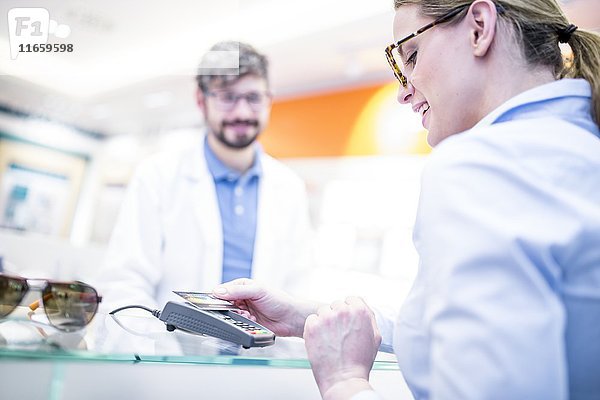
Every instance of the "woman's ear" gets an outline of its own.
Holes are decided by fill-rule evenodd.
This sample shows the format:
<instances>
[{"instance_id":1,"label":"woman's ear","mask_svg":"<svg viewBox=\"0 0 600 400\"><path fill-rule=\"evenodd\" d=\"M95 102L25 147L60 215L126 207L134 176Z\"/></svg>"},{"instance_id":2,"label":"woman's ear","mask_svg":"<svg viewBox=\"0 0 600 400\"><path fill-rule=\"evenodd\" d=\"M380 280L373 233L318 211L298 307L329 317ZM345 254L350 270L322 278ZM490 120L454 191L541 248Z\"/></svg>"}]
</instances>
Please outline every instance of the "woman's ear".
<instances>
[{"instance_id":1,"label":"woman's ear","mask_svg":"<svg viewBox=\"0 0 600 400\"><path fill-rule=\"evenodd\" d=\"M475 0L469 8L466 18L468 22L470 30L470 41L473 53L477 57L484 57L490 49L496 33L497 12L495 4L490 0Z\"/></svg>"}]
</instances>

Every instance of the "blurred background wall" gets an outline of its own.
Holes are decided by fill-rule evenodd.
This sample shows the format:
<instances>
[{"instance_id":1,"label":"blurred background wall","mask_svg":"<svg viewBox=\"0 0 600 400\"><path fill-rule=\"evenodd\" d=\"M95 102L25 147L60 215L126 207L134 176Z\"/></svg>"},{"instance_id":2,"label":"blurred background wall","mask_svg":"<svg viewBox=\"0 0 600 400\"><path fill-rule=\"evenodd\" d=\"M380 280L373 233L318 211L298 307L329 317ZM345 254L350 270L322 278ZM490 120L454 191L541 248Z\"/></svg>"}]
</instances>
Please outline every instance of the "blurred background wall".
<instances>
[{"instance_id":1,"label":"blurred background wall","mask_svg":"<svg viewBox=\"0 0 600 400\"><path fill-rule=\"evenodd\" d=\"M45 6L56 24L48 43L75 43L73 53L20 54L16 60L10 58L11 43L5 18L0 18L0 250L6 269L27 275L61 278L92 279L99 268L122 199L135 166L143 158L157 151L189 145L200 136L204 123L194 101L194 75L199 56L218 40L239 39L251 43L270 57L274 102L270 124L259 140L267 152L289 165L305 180L310 198L310 212L315 233L317 254L313 283L306 294L325 299L356 293L385 304L391 294L400 302L416 274L417 258L410 239L418 199L420 172L430 150L418 116L396 102L397 87L382 51L392 40L393 11L388 0L334 2L328 1L249 0L212 2L195 0L110 2L63 0L29 4L8 0L0 3L0 15L5 15L11 7ZM600 2L593 0L570 0L562 3L571 21L584 29L600 29Z\"/></svg>"}]
</instances>

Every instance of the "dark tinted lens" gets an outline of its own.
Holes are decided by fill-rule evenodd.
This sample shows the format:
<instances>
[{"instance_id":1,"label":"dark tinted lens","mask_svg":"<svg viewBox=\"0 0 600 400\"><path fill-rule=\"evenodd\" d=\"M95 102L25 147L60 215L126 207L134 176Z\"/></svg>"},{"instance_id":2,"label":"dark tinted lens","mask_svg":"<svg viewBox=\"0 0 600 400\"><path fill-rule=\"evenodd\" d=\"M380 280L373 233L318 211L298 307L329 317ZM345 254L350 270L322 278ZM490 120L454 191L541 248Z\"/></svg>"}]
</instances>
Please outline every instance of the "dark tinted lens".
<instances>
[{"instance_id":1,"label":"dark tinted lens","mask_svg":"<svg viewBox=\"0 0 600 400\"><path fill-rule=\"evenodd\" d=\"M94 288L86 284L78 282L68 283L56 283L52 282L47 285L43 292L44 308L49 321L54 326L59 329L66 331L71 331L79 329L88 324L92 319L97 311L99 298L97 293Z\"/></svg>"},{"instance_id":2,"label":"dark tinted lens","mask_svg":"<svg viewBox=\"0 0 600 400\"><path fill-rule=\"evenodd\" d=\"M28 290L27 281L23 278L0 275L0 317L5 317L12 312L23 299Z\"/></svg>"}]
</instances>

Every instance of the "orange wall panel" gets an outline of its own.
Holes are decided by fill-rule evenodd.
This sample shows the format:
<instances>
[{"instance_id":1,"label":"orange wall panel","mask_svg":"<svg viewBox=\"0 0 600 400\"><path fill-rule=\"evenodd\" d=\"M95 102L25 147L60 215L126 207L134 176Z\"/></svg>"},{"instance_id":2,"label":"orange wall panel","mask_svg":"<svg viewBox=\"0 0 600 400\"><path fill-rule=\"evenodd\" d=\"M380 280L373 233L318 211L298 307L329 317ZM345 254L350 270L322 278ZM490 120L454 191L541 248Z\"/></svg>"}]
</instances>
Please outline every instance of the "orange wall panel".
<instances>
[{"instance_id":1,"label":"orange wall panel","mask_svg":"<svg viewBox=\"0 0 600 400\"><path fill-rule=\"evenodd\" d=\"M375 85L367 87L301 98L279 101L274 103L268 128L262 135L261 142L268 153L278 158L313 157L327 157L349 155L368 155L373 154L373 148L365 148L363 152L348 154L347 150L353 129L360 114L369 101L384 85ZM367 135L374 135L373 131L363 133Z\"/></svg>"}]
</instances>

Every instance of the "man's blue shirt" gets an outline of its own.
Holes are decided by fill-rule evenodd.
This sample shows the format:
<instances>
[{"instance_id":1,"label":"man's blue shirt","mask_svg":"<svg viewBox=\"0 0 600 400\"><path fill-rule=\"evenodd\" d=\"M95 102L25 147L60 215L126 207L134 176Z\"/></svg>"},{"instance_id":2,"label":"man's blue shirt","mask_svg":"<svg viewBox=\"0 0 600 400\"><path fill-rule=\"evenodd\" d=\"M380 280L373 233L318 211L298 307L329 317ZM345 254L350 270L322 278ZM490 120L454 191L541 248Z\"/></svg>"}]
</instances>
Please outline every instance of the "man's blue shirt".
<instances>
[{"instance_id":1,"label":"man's blue shirt","mask_svg":"<svg viewBox=\"0 0 600 400\"><path fill-rule=\"evenodd\" d=\"M208 168L214 179L221 217L223 233L223 265L222 282L226 282L236 278L251 277L257 220L257 213L259 181L262 175L262 169L260 161L261 147L256 145L255 160L250 169L243 174L228 167L219 160L205 140L204 152Z\"/></svg>"}]
</instances>

